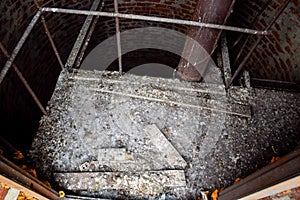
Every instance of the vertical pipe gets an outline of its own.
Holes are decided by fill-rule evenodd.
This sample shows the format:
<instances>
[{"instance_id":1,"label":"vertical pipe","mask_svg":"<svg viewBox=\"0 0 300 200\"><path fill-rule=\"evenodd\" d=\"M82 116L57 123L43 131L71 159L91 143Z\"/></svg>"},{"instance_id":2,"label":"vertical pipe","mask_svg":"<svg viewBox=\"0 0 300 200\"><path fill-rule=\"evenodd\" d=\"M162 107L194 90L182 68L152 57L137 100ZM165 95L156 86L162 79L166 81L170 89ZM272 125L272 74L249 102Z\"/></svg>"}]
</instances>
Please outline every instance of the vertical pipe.
<instances>
[{"instance_id":1,"label":"vertical pipe","mask_svg":"<svg viewBox=\"0 0 300 200\"><path fill-rule=\"evenodd\" d=\"M210 56L213 52L219 39L220 35L222 31L220 30L206 28L190 27L188 31L188 37L189 37L195 40L187 40L183 50L183 57L188 58L193 55L192 51L195 45L199 45L197 44L198 42L205 51L203 51L205 55L199 55L199 57L203 58L203 62L195 65L189 62L182 58L179 63L177 72L179 77L188 81L200 81L203 77L206 70L206 67L210 59ZM200 21L203 23L210 23L225 24L231 12L233 6L236 0L216 0L212 1L208 0L198 0L195 12L193 16L193 21Z\"/></svg>"},{"instance_id":2,"label":"vertical pipe","mask_svg":"<svg viewBox=\"0 0 300 200\"><path fill-rule=\"evenodd\" d=\"M221 37L221 51L223 67L223 71L224 75L225 85L230 81L232 75L230 65L229 51L228 50L227 40L225 32L224 32Z\"/></svg>"},{"instance_id":3,"label":"vertical pipe","mask_svg":"<svg viewBox=\"0 0 300 200\"><path fill-rule=\"evenodd\" d=\"M121 47L120 34L119 21L119 17L115 17L116 29L116 35L117 45L118 61L119 69L119 73L122 74L122 58ZM118 13L118 1L116 0L114 0L114 5L115 13L119 14Z\"/></svg>"}]
</instances>

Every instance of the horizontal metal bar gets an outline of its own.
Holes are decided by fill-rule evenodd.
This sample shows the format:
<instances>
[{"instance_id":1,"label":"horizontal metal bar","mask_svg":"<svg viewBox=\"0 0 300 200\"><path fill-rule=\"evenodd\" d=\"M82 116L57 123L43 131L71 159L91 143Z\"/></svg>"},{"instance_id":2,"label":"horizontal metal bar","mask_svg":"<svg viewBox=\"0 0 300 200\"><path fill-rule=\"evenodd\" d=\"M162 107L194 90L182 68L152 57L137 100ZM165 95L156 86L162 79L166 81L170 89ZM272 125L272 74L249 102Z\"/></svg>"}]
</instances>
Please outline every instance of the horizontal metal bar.
<instances>
[{"instance_id":1,"label":"horizontal metal bar","mask_svg":"<svg viewBox=\"0 0 300 200\"><path fill-rule=\"evenodd\" d=\"M27 38L32 30L34 26L37 22L41 15L41 11L39 9L35 15L28 26L27 27L21 38L16 46L13 51L10 58L6 63L0 74L0 84L1 84L11 66L20 50L25 42Z\"/></svg>"},{"instance_id":2,"label":"horizontal metal bar","mask_svg":"<svg viewBox=\"0 0 300 200\"><path fill-rule=\"evenodd\" d=\"M262 31L244 28L241 28L223 25L214 24L198 22L199 21L193 21L177 19L165 18L161 17L147 16L131 14L114 13L108 12L93 11L83 10L68 9L60 8L55 8L45 7L41 10L45 12L61 13L70 14L89 15L93 15L107 17L115 17L128 19L141 20L149 21L162 22L176 24L188 25L201 27L217 29L246 33L251 34L267 35L267 31Z\"/></svg>"}]
</instances>

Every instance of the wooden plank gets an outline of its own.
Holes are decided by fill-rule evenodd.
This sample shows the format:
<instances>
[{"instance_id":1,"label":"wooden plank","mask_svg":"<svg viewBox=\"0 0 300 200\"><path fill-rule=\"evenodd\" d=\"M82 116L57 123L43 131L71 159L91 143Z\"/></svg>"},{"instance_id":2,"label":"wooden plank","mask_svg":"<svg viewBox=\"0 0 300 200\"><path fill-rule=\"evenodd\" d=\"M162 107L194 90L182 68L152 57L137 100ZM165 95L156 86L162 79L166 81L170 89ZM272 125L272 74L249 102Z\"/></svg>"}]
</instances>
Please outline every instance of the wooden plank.
<instances>
[{"instance_id":1,"label":"wooden plank","mask_svg":"<svg viewBox=\"0 0 300 200\"><path fill-rule=\"evenodd\" d=\"M19 196L20 190L18 190L14 188L11 187L8 191L8 192L5 197L4 200L17 200L18 196Z\"/></svg>"},{"instance_id":2,"label":"wooden plank","mask_svg":"<svg viewBox=\"0 0 300 200\"><path fill-rule=\"evenodd\" d=\"M49 200L49 199L29 189L21 185L20 184L13 181L1 175L0 176L0 182L2 182L10 187L14 188L18 190L22 191L27 194L40 200Z\"/></svg>"},{"instance_id":3,"label":"wooden plank","mask_svg":"<svg viewBox=\"0 0 300 200\"><path fill-rule=\"evenodd\" d=\"M296 176L298 177L293 178L275 185L265 189L252 194L242 198L239 200L248 200L259 199L279 193L289 189L292 189L296 187L300 186L300 176Z\"/></svg>"},{"instance_id":4,"label":"wooden plank","mask_svg":"<svg viewBox=\"0 0 300 200\"><path fill-rule=\"evenodd\" d=\"M224 200L239 199L248 196L257 192L268 188L297 176L300 174L300 148L283 157L274 163L267 166L259 170L251 175L240 181L240 182L229 187L220 193L219 200Z\"/></svg>"},{"instance_id":5,"label":"wooden plank","mask_svg":"<svg viewBox=\"0 0 300 200\"><path fill-rule=\"evenodd\" d=\"M86 172L54 173L55 180L60 184L60 186L68 190L77 191L92 191L119 190L126 190L132 195L157 195L163 192L165 187L185 187L186 185L185 175L183 170L162 170L160 171L150 171L128 172Z\"/></svg>"}]
</instances>

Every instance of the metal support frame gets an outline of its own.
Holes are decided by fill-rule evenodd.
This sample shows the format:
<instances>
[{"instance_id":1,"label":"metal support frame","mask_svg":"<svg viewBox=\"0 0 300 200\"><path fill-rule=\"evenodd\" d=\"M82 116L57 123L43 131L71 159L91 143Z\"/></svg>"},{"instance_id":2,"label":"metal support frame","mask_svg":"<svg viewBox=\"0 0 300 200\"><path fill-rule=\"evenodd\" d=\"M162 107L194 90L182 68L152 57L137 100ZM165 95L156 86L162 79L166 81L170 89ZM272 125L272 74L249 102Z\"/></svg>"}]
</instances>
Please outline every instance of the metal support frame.
<instances>
[{"instance_id":1,"label":"metal support frame","mask_svg":"<svg viewBox=\"0 0 300 200\"><path fill-rule=\"evenodd\" d=\"M119 21L119 17L115 17L116 29L116 34L117 46L118 62L119 69L119 73L122 74L122 56L121 47L120 32ZM118 1L116 0L114 0L114 9L115 13L119 14L118 9Z\"/></svg>"},{"instance_id":2,"label":"metal support frame","mask_svg":"<svg viewBox=\"0 0 300 200\"><path fill-rule=\"evenodd\" d=\"M18 43L14 49L9 59L4 66L0 74L0 84L1 84L6 75L8 71L11 67L15 59L23 45L28 37L34 26L37 22L41 15L41 10L38 10L37 12L26 29Z\"/></svg>"},{"instance_id":3,"label":"metal support frame","mask_svg":"<svg viewBox=\"0 0 300 200\"><path fill-rule=\"evenodd\" d=\"M17 66L13 63L12 62L12 66L16 73L19 78L24 85L27 90L32 97L36 104L37 104L41 111L44 115L48 113L46 111L45 109L42 105L41 103L32 89L28 83L25 78L19 70ZM0 48L4 55L5 55L9 60L10 56L5 48L1 42L0 43Z\"/></svg>"},{"instance_id":4,"label":"metal support frame","mask_svg":"<svg viewBox=\"0 0 300 200\"><path fill-rule=\"evenodd\" d=\"M60 66L63 71L64 68L61 57L60 56L57 49L52 37L47 25L45 19L43 15L42 14L41 19L42 23L44 27L46 34L47 35L53 50L56 56Z\"/></svg>"},{"instance_id":5,"label":"metal support frame","mask_svg":"<svg viewBox=\"0 0 300 200\"><path fill-rule=\"evenodd\" d=\"M13 51L10 58L6 63L0 74L0 85L3 80L15 59L18 53L22 47L24 43L27 38L43 12L49 12L60 13L73 14L93 16L99 16L120 18L140 20L160 22L175 24L189 25L193 26L225 30L245 33L249 34L266 35L268 31L262 31L244 28L241 28L223 25L204 23L196 21L192 21L186 20L157 17L138 15L130 14L114 13L97 11L93 11L69 9L58 8L46 7L41 7L37 12L33 18ZM55 46L46 24L43 22L46 21L42 19L42 22L45 28L46 32L60 64L62 65L61 59ZM73 48L80 46L82 46L78 44L81 43L82 44L84 36L85 36L87 31L90 24L87 19L82 29L82 36L79 40L77 37L78 43L77 41L78 46L75 44ZM72 50L66 65L73 66L74 62L79 50L76 48L76 52ZM70 58L70 57L74 57L74 60ZM76 54L76 57L71 55ZM95 0L95 2L100 0Z\"/></svg>"},{"instance_id":6,"label":"metal support frame","mask_svg":"<svg viewBox=\"0 0 300 200\"><path fill-rule=\"evenodd\" d=\"M53 38L49 30L44 17L45 16L41 15L41 19L44 29L49 41L50 41L51 46L56 56L62 70L64 69L62 61L55 44L53 40ZM40 7L38 3L37 4L37 0L34 0L34 2L37 8L40 9Z\"/></svg>"},{"instance_id":7,"label":"metal support frame","mask_svg":"<svg viewBox=\"0 0 300 200\"><path fill-rule=\"evenodd\" d=\"M250 38L250 35L247 35L247 37L243 43L241 48L239 52L236 57L232 63L233 63L233 66L235 66L241 55L248 42ZM256 23L259 16L261 16L261 15L268 6L269 4L272 0L268 0L262 7L259 11L256 17L252 20L251 25L251 27L253 27L255 23ZM243 35L242 33L239 38L233 45L231 48L233 48L241 39Z\"/></svg>"},{"instance_id":8,"label":"metal support frame","mask_svg":"<svg viewBox=\"0 0 300 200\"><path fill-rule=\"evenodd\" d=\"M254 43L250 49L250 50L238 67L230 81L227 83L226 88L227 89L229 88L232 83L237 77L241 71L244 67L246 63L258 45L262 39L263 37L261 36L257 38L257 39ZM266 27L264 32L268 32L272 26L276 21L278 18L282 13L287 6L290 1L291 0L285 0L285 1L282 5L279 10L275 15L273 19L271 21Z\"/></svg>"},{"instance_id":9,"label":"metal support frame","mask_svg":"<svg viewBox=\"0 0 300 200\"><path fill-rule=\"evenodd\" d=\"M66 68L72 68L74 64L78 54L82 46L84 40L89 30L94 17L93 15L88 15L82 27L75 43L70 53L67 61L65 65ZM95 0L93 3L91 8L89 12L91 12L97 10L98 7L101 1L102 0ZM44 9L43 7L42 10Z\"/></svg>"},{"instance_id":10,"label":"metal support frame","mask_svg":"<svg viewBox=\"0 0 300 200\"><path fill-rule=\"evenodd\" d=\"M69 9L59 8L43 7L42 10L44 12L63 13L68 14L87 15L91 15L107 17L115 17L128 19L141 20L148 21L161 22L174 24L178 24L194 26L200 27L217 29L231 31L246 33L251 34L265 35L269 33L266 31L262 31L244 28L235 27L223 25L207 23L204 23L196 21L185 20L177 19L165 18L161 17L147 16L131 14L116 13L106 12L95 11L81 10Z\"/></svg>"}]
</instances>

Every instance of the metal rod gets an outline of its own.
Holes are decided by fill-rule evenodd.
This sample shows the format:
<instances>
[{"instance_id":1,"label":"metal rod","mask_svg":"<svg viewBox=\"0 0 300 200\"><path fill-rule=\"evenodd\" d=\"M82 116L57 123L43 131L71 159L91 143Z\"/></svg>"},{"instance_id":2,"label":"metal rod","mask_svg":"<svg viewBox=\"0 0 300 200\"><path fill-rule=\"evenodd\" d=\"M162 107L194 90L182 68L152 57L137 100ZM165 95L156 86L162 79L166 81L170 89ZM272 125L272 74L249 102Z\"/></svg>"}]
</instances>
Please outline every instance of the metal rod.
<instances>
[{"instance_id":1,"label":"metal rod","mask_svg":"<svg viewBox=\"0 0 300 200\"><path fill-rule=\"evenodd\" d=\"M37 105L40 109L43 114L46 115L47 113L46 111L39 100L34 92L28 83L25 78L19 70L17 66L13 63L12 62L12 66L16 73L19 78L24 85L27 90ZM6 49L0 41L0 48L4 55L9 59L10 57Z\"/></svg>"},{"instance_id":2,"label":"metal rod","mask_svg":"<svg viewBox=\"0 0 300 200\"><path fill-rule=\"evenodd\" d=\"M64 69L64 67L62 61L55 44L53 40L53 38L49 30L44 17L45 16L41 15L41 19L43 26L45 30L45 32L49 40L53 50L56 56L62 70ZM34 0L34 2L37 8L39 9L41 8L37 2L37 0Z\"/></svg>"},{"instance_id":3,"label":"metal rod","mask_svg":"<svg viewBox=\"0 0 300 200\"><path fill-rule=\"evenodd\" d=\"M143 96L132 94L125 93L114 91L107 90L103 89L95 88L88 88L89 90L103 93L107 93L117 95L130 97L131 98L142 99L144 100L157 102L169 104L190 108L202 110L207 110L215 112L223 113L233 115L247 118L251 118L251 115L242 113L239 113L232 111L221 109L204 106L188 104L174 101L166 99L162 99L151 97Z\"/></svg>"},{"instance_id":4,"label":"metal rod","mask_svg":"<svg viewBox=\"0 0 300 200\"><path fill-rule=\"evenodd\" d=\"M176 24L188 25L201 27L217 29L232 31L245 33L252 34L266 35L268 33L266 31L262 31L244 28L241 28L223 25L214 24L198 22L198 21L183 20L179 19L174 19L158 17L148 16L129 14L116 13L106 12L93 11L81 10L70 9L56 8L45 7L41 10L45 12L63 13L70 14L89 15L93 15L107 17L116 17L129 19L140 20L150 21L161 22Z\"/></svg>"},{"instance_id":5,"label":"metal rod","mask_svg":"<svg viewBox=\"0 0 300 200\"><path fill-rule=\"evenodd\" d=\"M277 80L263 79L255 78L251 78L251 80L255 81L268 82L273 83L284 84L295 85L296 83L295 82L281 81Z\"/></svg>"},{"instance_id":6,"label":"metal rod","mask_svg":"<svg viewBox=\"0 0 300 200\"><path fill-rule=\"evenodd\" d=\"M88 46L90 39L95 28L97 24L99 17L100 16L96 16L93 20L92 24L91 25L88 33L83 43L83 45L80 51L80 53L77 58L75 65L75 68L79 68L83 57L86 50ZM99 9L101 11L104 6L104 1L102 0L101 5Z\"/></svg>"},{"instance_id":7,"label":"metal rod","mask_svg":"<svg viewBox=\"0 0 300 200\"><path fill-rule=\"evenodd\" d=\"M63 71L64 67L64 66L61 58L59 54L55 44L52 37L50 32L47 26L44 16L41 16L41 20L44 27L45 31L47 35L53 50L56 56L60 66Z\"/></svg>"},{"instance_id":8,"label":"metal rod","mask_svg":"<svg viewBox=\"0 0 300 200\"><path fill-rule=\"evenodd\" d=\"M91 24L94 17L94 15L88 15L82 27L75 43L72 49L68 59L65 66L67 68L72 68L74 64L77 57L78 53L81 48L86 35L87 35L89 29ZM101 0L95 0L93 3L91 8L89 12L91 12L97 10Z\"/></svg>"},{"instance_id":9,"label":"metal rod","mask_svg":"<svg viewBox=\"0 0 300 200\"><path fill-rule=\"evenodd\" d=\"M14 49L11 55L11 56L6 63L0 74L0 84L1 84L11 66L19 52L26 40L32 30L34 26L37 22L41 14L41 13L40 9L35 15L28 26L27 27L21 38Z\"/></svg>"},{"instance_id":10,"label":"metal rod","mask_svg":"<svg viewBox=\"0 0 300 200\"><path fill-rule=\"evenodd\" d=\"M240 72L244 67L246 63L258 45L262 39L262 36L261 36L259 37L258 37L254 44L252 46L250 50L246 56L240 64L238 68L235 72L233 76L229 82L227 83L226 88L227 90L229 87L235 79L239 74ZM268 32L269 30L276 21L278 18L282 13L287 6L290 0L286 0L282 5L279 10L275 15L271 21L265 29L265 32Z\"/></svg>"},{"instance_id":11,"label":"metal rod","mask_svg":"<svg viewBox=\"0 0 300 200\"><path fill-rule=\"evenodd\" d=\"M77 57L76 62L74 68L79 68L85 52L88 46L90 39L95 28L97 24L99 17L100 16L96 16L93 20L93 22L89 31L86 38L85 39L82 47L78 56Z\"/></svg>"},{"instance_id":12,"label":"metal rod","mask_svg":"<svg viewBox=\"0 0 300 200\"><path fill-rule=\"evenodd\" d=\"M99 17L100 16L97 16L94 18L88 33L83 43L83 45L78 56L77 57L75 65L74 69L75 68L79 68L83 57L88 45L93 32L97 24Z\"/></svg>"},{"instance_id":13,"label":"metal rod","mask_svg":"<svg viewBox=\"0 0 300 200\"><path fill-rule=\"evenodd\" d=\"M261 16L261 15L268 6L269 4L272 0L268 0L261 8L258 13L255 17L251 22L251 27L253 27L255 23L256 23L259 16ZM230 48L231 49L237 45L241 40L244 35L242 33L237 40ZM248 34L247 41L249 36ZM241 49L243 49L242 47ZM233 63L235 63L234 61Z\"/></svg>"},{"instance_id":14,"label":"metal rod","mask_svg":"<svg viewBox=\"0 0 300 200\"><path fill-rule=\"evenodd\" d=\"M115 17L116 31L117 48L118 58L119 73L122 74L122 60L121 45L120 34L119 21L119 17ZM118 1L116 0L114 0L114 7L115 13L119 14L118 9Z\"/></svg>"},{"instance_id":15,"label":"metal rod","mask_svg":"<svg viewBox=\"0 0 300 200\"><path fill-rule=\"evenodd\" d=\"M29 178L22 173L13 168L6 164L2 162L0 162L0 170L1 174L4 174L10 177L31 188L35 191L39 192L40 194L50 199L56 200L60 199L57 194L47 188L47 189L42 186L41 184L30 178Z\"/></svg>"}]
</instances>

